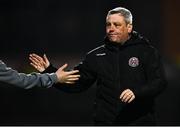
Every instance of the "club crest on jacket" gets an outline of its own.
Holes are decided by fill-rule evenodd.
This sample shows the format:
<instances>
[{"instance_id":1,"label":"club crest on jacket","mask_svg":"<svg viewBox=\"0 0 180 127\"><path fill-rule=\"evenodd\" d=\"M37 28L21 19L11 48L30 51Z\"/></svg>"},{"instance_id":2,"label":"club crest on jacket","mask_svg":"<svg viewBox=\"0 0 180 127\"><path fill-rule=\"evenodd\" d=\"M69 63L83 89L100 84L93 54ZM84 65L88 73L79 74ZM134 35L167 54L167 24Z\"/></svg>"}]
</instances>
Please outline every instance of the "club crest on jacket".
<instances>
[{"instance_id":1,"label":"club crest on jacket","mask_svg":"<svg viewBox=\"0 0 180 127\"><path fill-rule=\"evenodd\" d=\"M132 57L129 59L129 63L128 61L129 66L133 67L137 67L139 64L139 59L136 57Z\"/></svg>"}]
</instances>

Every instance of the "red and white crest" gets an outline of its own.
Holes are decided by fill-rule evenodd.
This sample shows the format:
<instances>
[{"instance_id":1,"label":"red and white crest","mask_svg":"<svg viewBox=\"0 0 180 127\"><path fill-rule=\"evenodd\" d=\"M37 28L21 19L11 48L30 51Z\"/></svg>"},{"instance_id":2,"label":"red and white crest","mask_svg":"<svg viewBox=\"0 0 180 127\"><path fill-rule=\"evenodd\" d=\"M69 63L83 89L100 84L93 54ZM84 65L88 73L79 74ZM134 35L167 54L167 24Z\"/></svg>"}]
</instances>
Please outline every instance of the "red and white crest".
<instances>
[{"instance_id":1,"label":"red and white crest","mask_svg":"<svg viewBox=\"0 0 180 127\"><path fill-rule=\"evenodd\" d=\"M129 66L133 67L137 67L139 65L139 61L137 57L132 57L130 58L128 64L129 62Z\"/></svg>"}]
</instances>

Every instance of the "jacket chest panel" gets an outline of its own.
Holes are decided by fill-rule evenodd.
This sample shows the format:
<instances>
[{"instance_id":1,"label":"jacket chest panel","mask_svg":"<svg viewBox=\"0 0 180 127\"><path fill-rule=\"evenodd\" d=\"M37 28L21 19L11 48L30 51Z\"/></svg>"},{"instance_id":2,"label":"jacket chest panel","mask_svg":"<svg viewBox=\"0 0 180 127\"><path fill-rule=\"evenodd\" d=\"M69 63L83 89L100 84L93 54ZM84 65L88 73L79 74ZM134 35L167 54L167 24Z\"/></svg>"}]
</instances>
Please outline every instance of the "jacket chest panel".
<instances>
[{"instance_id":1,"label":"jacket chest panel","mask_svg":"<svg viewBox=\"0 0 180 127\"><path fill-rule=\"evenodd\" d=\"M144 83L145 79L144 64L142 55L139 51L135 50L131 51L132 50L128 50L124 51L121 51L120 50L119 55L117 59L119 60L119 76L121 85L126 88L134 87L134 85L140 85Z\"/></svg>"},{"instance_id":2,"label":"jacket chest panel","mask_svg":"<svg viewBox=\"0 0 180 127\"><path fill-rule=\"evenodd\" d=\"M97 57L97 62L99 70L98 69L98 74L104 78L104 77L109 80L115 81L116 82L118 80L124 81L122 80L129 80L129 77L133 77L135 78L131 80L136 80L142 78L142 75L144 75L143 60L141 53L138 52L140 51L134 50L120 50L117 52L106 52L105 55Z\"/></svg>"},{"instance_id":3,"label":"jacket chest panel","mask_svg":"<svg viewBox=\"0 0 180 127\"><path fill-rule=\"evenodd\" d=\"M98 74L104 76L109 79L112 80L118 75L120 76L122 73L122 76L125 72L127 74L130 73L136 73L142 70L142 64L141 57L137 54L139 53L133 53L123 52L119 51L119 52L106 53L106 55L100 56L97 57Z\"/></svg>"},{"instance_id":4,"label":"jacket chest panel","mask_svg":"<svg viewBox=\"0 0 180 127\"><path fill-rule=\"evenodd\" d=\"M116 56L110 53L108 53L106 52L104 56L98 56L96 60L97 60L98 72L98 76L103 79L111 81L115 81L115 77L117 69L115 61L116 61Z\"/></svg>"}]
</instances>

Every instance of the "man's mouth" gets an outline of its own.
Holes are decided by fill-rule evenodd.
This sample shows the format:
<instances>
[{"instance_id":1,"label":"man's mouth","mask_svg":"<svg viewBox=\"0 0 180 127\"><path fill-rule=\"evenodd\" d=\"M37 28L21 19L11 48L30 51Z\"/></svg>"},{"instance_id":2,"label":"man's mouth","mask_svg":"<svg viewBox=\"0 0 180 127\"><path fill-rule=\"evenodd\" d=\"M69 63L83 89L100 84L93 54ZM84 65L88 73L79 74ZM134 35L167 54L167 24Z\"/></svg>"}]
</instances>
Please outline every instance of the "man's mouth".
<instances>
[{"instance_id":1,"label":"man's mouth","mask_svg":"<svg viewBox=\"0 0 180 127\"><path fill-rule=\"evenodd\" d=\"M118 34L109 34L109 36L116 36Z\"/></svg>"},{"instance_id":2,"label":"man's mouth","mask_svg":"<svg viewBox=\"0 0 180 127\"><path fill-rule=\"evenodd\" d=\"M109 34L109 37L113 37L118 35L117 34Z\"/></svg>"}]
</instances>

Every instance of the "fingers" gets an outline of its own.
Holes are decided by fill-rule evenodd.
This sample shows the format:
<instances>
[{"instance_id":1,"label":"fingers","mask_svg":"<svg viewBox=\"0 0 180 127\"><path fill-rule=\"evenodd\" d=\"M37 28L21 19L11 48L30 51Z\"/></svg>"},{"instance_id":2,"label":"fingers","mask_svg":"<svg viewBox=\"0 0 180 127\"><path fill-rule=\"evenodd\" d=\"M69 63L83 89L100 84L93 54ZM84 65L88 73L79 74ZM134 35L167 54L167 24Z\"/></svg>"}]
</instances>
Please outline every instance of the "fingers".
<instances>
[{"instance_id":1,"label":"fingers","mask_svg":"<svg viewBox=\"0 0 180 127\"><path fill-rule=\"evenodd\" d=\"M79 70L71 70L73 71L69 71L65 72L68 74L66 75L71 75L79 72ZM67 63L65 64L58 69L59 70L64 71L65 69L66 67L67 69L68 64Z\"/></svg>"},{"instance_id":2,"label":"fingers","mask_svg":"<svg viewBox=\"0 0 180 127\"><path fill-rule=\"evenodd\" d=\"M40 72L42 72L46 69L42 67L33 63L30 63L30 65L31 65L37 70Z\"/></svg>"},{"instance_id":3,"label":"fingers","mask_svg":"<svg viewBox=\"0 0 180 127\"><path fill-rule=\"evenodd\" d=\"M45 62L45 63L49 63L49 61L45 53L43 56L43 58Z\"/></svg>"},{"instance_id":4,"label":"fingers","mask_svg":"<svg viewBox=\"0 0 180 127\"><path fill-rule=\"evenodd\" d=\"M120 96L121 101L127 103L125 102L129 103L132 102L135 98L135 96L133 92L129 89L127 89L123 91Z\"/></svg>"},{"instance_id":5,"label":"fingers","mask_svg":"<svg viewBox=\"0 0 180 127\"><path fill-rule=\"evenodd\" d=\"M79 79L80 78L72 78L68 79L68 81L75 81Z\"/></svg>"},{"instance_id":6,"label":"fingers","mask_svg":"<svg viewBox=\"0 0 180 127\"><path fill-rule=\"evenodd\" d=\"M74 84L76 82L70 81L68 81L64 83L68 84Z\"/></svg>"},{"instance_id":7,"label":"fingers","mask_svg":"<svg viewBox=\"0 0 180 127\"><path fill-rule=\"evenodd\" d=\"M34 65L39 66L41 64L40 61L35 58L31 57L29 58Z\"/></svg>"},{"instance_id":8,"label":"fingers","mask_svg":"<svg viewBox=\"0 0 180 127\"><path fill-rule=\"evenodd\" d=\"M66 78L64 77L60 79L59 82L62 83L71 84L75 84L75 81L79 80L79 78Z\"/></svg>"},{"instance_id":9,"label":"fingers","mask_svg":"<svg viewBox=\"0 0 180 127\"><path fill-rule=\"evenodd\" d=\"M79 78L81 76L79 75L69 75L68 78Z\"/></svg>"},{"instance_id":10,"label":"fingers","mask_svg":"<svg viewBox=\"0 0 180 127\"><path fill-rule=\"evenodd\" d=\"M34 54L30 54L29 57L29 58L31 61L30 65L31 65L36 69L41 72L45 70L46 69L45 62L46 61L42 60L44 59L39 56L33 53Z\"/></svg>"},{"instance_id":11,"label":"fingers","mask_svg":"<svg viewBox=\"0 0 180 127\"><path fill-rule=\"evenodd\" d=\"M75 70L67 72L68 75L72 75L79 72L79 70Z\"/></svg>"},{"instance_id":12,"label":"fingers","mask_svg":"<svg viewBox=\"0 0 180 127\"><path fill-rule=\"evenodd\" d=\"M79 80L80 75L67 75L66 81L74 81Z\"/></svg>"},{"instance_id":13,"label":"fingers","mask_svg":"<svg viewBox=\"0 0 180 127\"><path fill-rule=\"evenodd\" d=\"M125 90L121 93L120 98L121 100L125 95L127 91L128 90Z\"/></svg>"},{"instance_id":14,"label":"fingers","mask_svg":"<svg viewBox=\"0 0 180 127\"><path fill-rule=\"evenodd\" d=\"M130 95L132 91L128 89L125 90L121 93L120 98L121 100L126 94L126 97L129 93Z\"/></svg>"},{"instance_id":15,"label":"fingers","mask_svg":"<svg viewBox=\"0 0 180 127\"><path fill-rule=\"evenodd\" d=\"M132 102L135 98L134 94L129 100L128 103Z\"/></svg>"},{"instance_id":16,"label":"fingers","mask_svg":"<svg viewBox=\"0 0 180 127\"><path fill-rule=\"evenodd\" d=\"M32 63L30 63L36 70L38 67L36 64Z\"/></svg>"},{"instance_id":17,"label":"fingers","mask_svg":"<svg viewBox=\"0 0 180 127\"><path fill-rule=\"evenodd\" d=\"M33 63L37 65L41 65L44 64L44 60L39 56L35 54L30 54L29 58Z\"/></svg>"},{"instance_id":18,"label":"fingers","mask_svg":"<svg viewBox=\"0 0 180 127\"><path fill-rule=\"evenodd\" d=\"M68 75L66 81L70 82L74 82L78 80L79 80L80 75Z\"/></svg>"},{"instance_id":19,"label":"fingers","mask_svg":"<svg viewBox=\"0 0 180 127\"><path fill-rule=\"evenodd\" d=\"M60 71L64 71L67 75L72 75L79 72L79 70L74 70L65 72L64 69L65 71L65 68L69 65L67 63L65 64L58 69Z\"/></svg>"},{"instance_id":20,"label":"fingers","mask_svg":"<svg viewBox=\"0 0 180 127\"><path fill-rule=\"evenodd\" d=\"M69 65L67 64L65 64L62 66L57 70L63 70Z\"/></svg>"},{"instance_id":21,"label":"fingers","mask_svg":"<svg viewBox=\"0 0 180 127\"><path fill-rule=\"evenodd\" d=\"M43 58L38 55L34 53L33 53L29 55L31 56L30 57L34 58L40 61L43 61Z\"/></svg>"},{"instance_id":22,"label":"fingers","mask_svg":"<svg viewBox=\"0 0 180 127\"><path fill-rule=\"evenodd\" d=\"M56 74L58 78L60 83L73 84L75 83L75 81L79 80L80 75L74 73L80 72L78 70L68 71L64 71L64 70L67 66L67 64L65 64L59 68L56 72Z\"/></svg>"},{"instance_id":23,"label":"fingers","mask_svg":"<svg viewBox=\"0 0 180 127\"><path fill-rule=\"evenodd\" d=\"M126 96L121 100L124 102L128 102L132 97L132 95L130 94Z\"/></svg>"}]
</instances>

